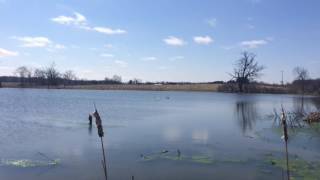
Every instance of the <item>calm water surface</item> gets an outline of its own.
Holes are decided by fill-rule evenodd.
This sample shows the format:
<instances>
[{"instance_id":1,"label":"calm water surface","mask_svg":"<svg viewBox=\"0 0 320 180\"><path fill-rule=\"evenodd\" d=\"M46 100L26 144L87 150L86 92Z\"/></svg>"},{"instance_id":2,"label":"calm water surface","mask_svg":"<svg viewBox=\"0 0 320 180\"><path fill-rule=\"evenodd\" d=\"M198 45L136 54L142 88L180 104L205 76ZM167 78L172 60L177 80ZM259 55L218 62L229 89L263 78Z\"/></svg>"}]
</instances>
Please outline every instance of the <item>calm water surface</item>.
<instances>
[{"instance_id":1,"label":"calm water surface","mask_svg":"<svg viewBox=\"0 0 320 180\"><path fill-rule=\"evenodd\" d=\"M235 179L240 180L263 179L282 179L282 169L268 163L268 154L280 158L284 157L284 145L281 139L281 132L271 116L274 110L279 111L282 105L289 111L293 111L302 107L307 111L320 110L320 103L319 98L288 95L242 95L238 94L183 92L116 91L55 90L14 89L0 89L0 180L75 179L79 180L104 179L101 163L102 156L100 143L95 126L89 127L87 118L89 113L93 111L93 103L96 104L103 120L105 134L104 141L106 148L109 179L131 179L132 175L137 180L144 180L161 179L165 180L188 179ZM320 162L320 135L319 128L306 127L302 130L298 130L290 134L289 149L290 157L298 158L308 162ZM51 165L52 160L56 160L57 164ZM20 162L29 162L22 166Z\"/></svg>"}]
</instances>

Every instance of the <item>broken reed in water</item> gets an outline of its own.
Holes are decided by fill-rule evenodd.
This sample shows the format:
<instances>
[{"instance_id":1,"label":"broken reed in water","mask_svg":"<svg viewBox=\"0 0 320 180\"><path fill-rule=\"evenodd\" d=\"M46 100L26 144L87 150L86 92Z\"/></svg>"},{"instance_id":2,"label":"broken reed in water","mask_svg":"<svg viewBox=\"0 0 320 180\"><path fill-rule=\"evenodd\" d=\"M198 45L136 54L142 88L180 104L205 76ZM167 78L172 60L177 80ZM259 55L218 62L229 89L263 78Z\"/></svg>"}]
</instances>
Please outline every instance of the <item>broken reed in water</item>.
<instances>
[{"instance_id":1,"label":"broken reed in water","mask_svg":"<svg viewBox=\"0 0 320 180\"><path fill-rule=\"evenodd\" d=\"M288 149L288 144L287 146L288 138L287 123L285 112L283 107L282 106L281 123L282 121L283 131L283 136L285 143L286 156L287 172L287 179L290 180L289 165Z\"/></svg>"},{"instance_id":2,"label":"broken reed in water","mask_svg":"<svg viewBox=\"0 0 320 180\"><path fill-rule=\"evenodd\" d=\"M107 170L106 163L105 152L104 148L103 139L102 139L104 135L103 129L102 122L101 118L95 106L95 112L93 114L94 118L95 116L97 129L98 131L98 135L100 138L102 149L103 157L102 164L104 172L105 178L107 180Z\"/></svg>"}]
</instances>

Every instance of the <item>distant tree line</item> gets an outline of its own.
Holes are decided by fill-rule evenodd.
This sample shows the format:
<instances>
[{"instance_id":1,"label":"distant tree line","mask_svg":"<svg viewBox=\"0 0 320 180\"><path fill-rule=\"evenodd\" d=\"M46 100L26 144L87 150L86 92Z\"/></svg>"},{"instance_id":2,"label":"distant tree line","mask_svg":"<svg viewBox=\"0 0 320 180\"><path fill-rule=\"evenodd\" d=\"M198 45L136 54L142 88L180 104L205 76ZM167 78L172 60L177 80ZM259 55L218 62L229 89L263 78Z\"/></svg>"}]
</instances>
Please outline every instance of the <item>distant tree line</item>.
<instances>
[{"instance_id":1,"label":"distant tree line","mask_svg":"<svg viewBox=\"0 0 320 180\"><path fill-rule=\"evenodd\" d=\"M262 71L266 68L262 65L258 64L255 54L246 51L241 54L241 58L235 63L233 72L228 74L231 76L231 80L230 80L219 88L220 91L229 92L241 92L239 93L248 92L256 92L287 93L312 94L316 94L320 95L320 79L312 79L310 78L308 70L302 67L294 67L293 72L295 79L291 84L283 85L276 84L270 85L271 84L261 83L257 82L257 79L262 75ZM271 85L274 88L270 88Z\"/></svg>"},{"instance_id":2,"label":"distant tree line","mask_svg":"<svg viewBox=\"0 0 320 180\"><path fill-rule=\"evenodd\" d=\"M38 86L45 86L49 87L54 86L84 85L120 84L125 84L136 85L140 84L155 85L172 85L195 84L220 84L219 91L226 92L232 92L249 93L253 92L268 93L288 93L311 94L316 94L320 95L320 78L316 79L311 79L308 70L302 67L296 67L293 69L293 73L295 80L291 83L284 85L283 82L280 84L269 84L257 81L265 67L259 64L254 53L247 52L243 52L240 59L238 59L234 65L233 73L229 73L231 79L226 82L222 81L204 82L195 83L191 82L170 82L166 81L154 82L142 82L142 79L135 78L123 83L122 77L118 75L111 76L111 78L107 77L103 80L91 80L79 79L71 69L64 72L59 72L53 62L49 67L39 68L30 68L26 66L18 67L15 72L15 76L0 76L0 87L2 86L2 82L8 82L19 83L19 86L23 87Z\"/></svg>"},{"instance_id":3,"label":"distant tree line","mask_svg":"<svg viewBox=\"0 0 320 180\"><path fill-rule=\"evenodd\" d=\"M121 76L115 75L111 78L107 78L107 77L103 80L89 80L79 79L76 75L72 70L68 70L64 72L59 72L54 63L49 66L44 68L32 68L25 66L21 66L16 69L14 73L15 76L4 76L0 77L0 88L1 86L1 82L10 82L19 83L19 86L23 87L38 86L59 86L78 85L101 84L121 84L122 80Z\"/></svg>"}]
</instances>

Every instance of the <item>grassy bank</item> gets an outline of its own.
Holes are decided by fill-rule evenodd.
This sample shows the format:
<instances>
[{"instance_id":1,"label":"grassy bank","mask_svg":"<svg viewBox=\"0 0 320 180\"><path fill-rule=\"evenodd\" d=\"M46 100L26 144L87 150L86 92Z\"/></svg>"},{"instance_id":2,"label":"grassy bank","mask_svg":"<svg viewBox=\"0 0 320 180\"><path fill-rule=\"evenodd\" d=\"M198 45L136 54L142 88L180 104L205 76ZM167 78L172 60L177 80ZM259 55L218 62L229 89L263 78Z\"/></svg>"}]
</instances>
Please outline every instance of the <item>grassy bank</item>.
<instances>
[{"instance_id":1,"label":"grassy bank","mask_svg":"<svg viewBox=\"0 0 320 180\"><path fill-rule=\"evenodd\" d=\"M65 85L53 86L49 87L51 89L72 89L95 90L133 90L154 91L187 91L210 92L223 92L234 93L238 91L228 84L221 84L199 83L192 83L190 84L110 84L88 85L71 85L63 86ZM258 93L279 94L294 94L289 88L281 86L260 84L261 85L255 85L248 88L247 93ZM23 87L18 83L2 83L2 87L9 88L31 88L44 89L48 89L49 86L27 85Z\"/></svg>"},{"instance_id":2,"label":"grassy bank","mask_svg":"<svg viewBox=\"0 0 320 180\"><path fill-rule=\"evenodd\" d=\"M214 92L218 91L218 90L221 85L222 84L105 84L101 85L71 85L65 86L61 85L57 86L52 86L48 88L57 89L77 89L96 90L138 90L159 91L209 91ZM21 88L21 86L17 83L2 83L2 87L11 88ZM27 85L22 88L39 88L39 89L43 88L44 89L49 87L47 86L33 86Z\"/></svg>"}]
</instances>

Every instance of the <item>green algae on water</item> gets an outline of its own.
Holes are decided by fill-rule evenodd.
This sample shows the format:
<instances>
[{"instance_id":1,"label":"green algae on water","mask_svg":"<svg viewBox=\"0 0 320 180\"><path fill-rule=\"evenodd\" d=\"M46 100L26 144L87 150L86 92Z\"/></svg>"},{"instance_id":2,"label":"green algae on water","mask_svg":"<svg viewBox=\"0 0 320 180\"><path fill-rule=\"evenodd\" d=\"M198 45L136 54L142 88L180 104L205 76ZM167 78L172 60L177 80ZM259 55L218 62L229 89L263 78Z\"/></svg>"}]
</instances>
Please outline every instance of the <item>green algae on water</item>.
<instances>
[{"instance_id":1,"label":"green algae on water","mask_svg":"<svg viewBox=\"0 0 320 180\"><path fill-rule=\"evenodd\" d=\"M320 162L310 162L300 159L297 158L289 160L289 169L292 177L296 178L294 179L311 180L318 180L320 177ZM286 160L284 159L279 159L269 156L267 162L276 167L283 169L283 170L287 170Z\"/></svg>"},{"instance_id":2,"label":"green algae on water","mask_svg":"<svg viewBox=\"0 0 320 180\"><path fill-rule=\"evenodd\" d=\"M159 160L181 161L181 162L201 164L206 165L210 165L218 163L237 163L237 164L241 163L245 163L249 160L231 159L217 160L210 156L206 155L196 155L188 156L184 155L178 156L174 154L155 154L151 155L143 155L141 160L144 162L154 161Z\"/></svg>"}]
</instances>

